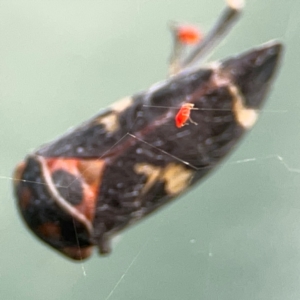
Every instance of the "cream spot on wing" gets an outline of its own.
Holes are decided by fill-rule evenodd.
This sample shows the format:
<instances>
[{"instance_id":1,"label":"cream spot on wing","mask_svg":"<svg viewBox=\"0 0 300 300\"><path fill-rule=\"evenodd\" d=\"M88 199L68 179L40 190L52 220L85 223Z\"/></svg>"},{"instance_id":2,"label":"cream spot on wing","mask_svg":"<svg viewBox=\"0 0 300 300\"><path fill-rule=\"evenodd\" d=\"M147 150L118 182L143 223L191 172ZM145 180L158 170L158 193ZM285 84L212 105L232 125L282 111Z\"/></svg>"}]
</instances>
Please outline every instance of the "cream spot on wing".
<instances>
[{"instance_id":1,"label":"cream spot on wing","mask_svg":"<svg viewBox=\"0 0 300 300\"><path fill-rule=\"evenodd\" d=\"M157 181L161 181L165 182L165 191L170 195L175 195L185 190L189 185L190 181L192 178L194 173L192 170L186 169L183 165L174 163L170 163L164 168L159 167L144 163L139 163L141 164L136 164L134 168L135 172L139 174L143 174L147 176L147 180L142 190L142 194L147 193Z\"/></svg>"},{"instance_id":2,"label":"cream spot on wing","mask_svg":"<svg viewBox=\"0 0 300 300\"><path fill-rule=\"evenodd\" d=\"M169 194L175 195L182 192L183 191L188 187L191 179L192 179L194 171L187 169L182 165L173 163L170 163L165 169L162 178L166 183L165 188L166 192Z\"/></svg>"},{"instance_id":3,"label":"cream spot on wing","mask_svg":"<svg viewBox=\"0 0 300 300\"><path fill-rule=\"evenodd\" d=\"M133 102L133 101L132 97L128 96L127 96L116 102L111 105L111 109L118 113L122 112L123 111L129 107Z\"/></svg>"},{"instance_id":4,"label":"cream spot on wing","mask_svg":"<svg viewBox=\"0 0 300 300\"><path fill-rule=\"evenodd\" d=\"M105 127L106 131L112 133L116 131L120 128L119 119L119 114L127 108L132 104L133 100L131 97L126 97L122 99L111 105L111 107L112 111L103 115L98 116L94 121L95 124L101 124Z\"/></svg>"},{"instance_id":5,"label":"cream spot on wing","mask_svg":"<svg viewBox=\"0 0 300 300\"><path fill-rule=\"evenodd\" d=\"M79 160L78 163L78 170L81 175L84 179L86 183L90 185L94 185L98 188L99 185L102 177L105 166L105 161L98 159L92 159L90 160Z\"/></svg>"},{"instance_id":6,"label":"cream spot on wing","mask_svg":"<svg viewBox=\"0 0 300 300\"><path fill-rule=\"evenodd\" d=\"M257 119L258 115L256 110L254 109L248 108L244 105L245 101L242 95L236 86L232 85L229 85L229 90L231 94L233 97L233 110L236 120L240 125L246 129L248 129L252 127L255 123Z\"/></svg>"},{"instance_id":7,"label":"cream spot on wing","mask_svg":"<svg viewBox=\"0 0 300 300\"><path fill-rule=\"evenodd\" d=\"M108 132L112 133L119 129L118 115L113 112L107 115L97 119L97 123L102 124Z\"/></svg>"},{"instance_id":8,"label":"cream spot on wing","mask_svg":"<svg viewBox=\"0 0 300 300\"><path fill-rule=\"evenodd\" d=\"M140 164L136 164L134 167L135 172L139 174L143 174L147 176L147 180L142 190L142 194L144 194L148 192L148 191L159 179L161 171L161 168L149 164L143 163L138 163Z\"/></svg>"}]
</instances>

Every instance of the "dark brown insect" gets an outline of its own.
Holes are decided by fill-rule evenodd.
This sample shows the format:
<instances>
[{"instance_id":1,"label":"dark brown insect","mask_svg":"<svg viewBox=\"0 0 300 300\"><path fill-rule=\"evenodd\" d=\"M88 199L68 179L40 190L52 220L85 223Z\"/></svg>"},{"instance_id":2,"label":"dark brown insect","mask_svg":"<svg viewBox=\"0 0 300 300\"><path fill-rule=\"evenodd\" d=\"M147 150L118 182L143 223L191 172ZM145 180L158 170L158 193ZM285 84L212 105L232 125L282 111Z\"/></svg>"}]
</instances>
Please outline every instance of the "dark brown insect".
<instances>
[{"instance_id":1,"label":"dark brown insect","mask_svg":"<svg viewBox=\"0 0 300 300\"><path fill-rule=\"evenodd\" d=\"M101 254L110 253L110 240L116 233L152 212L189 189L215 167L233 147L244 133L254 125L258 112L275 73L282 47L280 43L272 42L237 56L200 68L199 63L204 57L226 33L240 12L241 1L230 1L217 23L209 33L195 45L181 44L176 34L174 51L171 59L170 78L153 86L148 90L122 100L56 140L38 149L15 169L15 191L20 212L28 226L38 237L68 257L79 260L89 256L94 245L98 247ZM199 109L193 113L193 119L198 125L177 128L173 122L177 111L188 102Z\"/></svg>"}]
</instances>

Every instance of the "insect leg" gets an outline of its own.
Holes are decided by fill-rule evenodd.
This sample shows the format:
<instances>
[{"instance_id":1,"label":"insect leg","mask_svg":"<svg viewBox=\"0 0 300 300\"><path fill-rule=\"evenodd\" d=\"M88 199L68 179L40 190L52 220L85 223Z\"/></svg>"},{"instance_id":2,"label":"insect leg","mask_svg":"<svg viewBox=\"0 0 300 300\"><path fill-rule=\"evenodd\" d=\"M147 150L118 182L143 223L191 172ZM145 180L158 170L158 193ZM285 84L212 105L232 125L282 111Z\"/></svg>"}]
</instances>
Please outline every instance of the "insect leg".
<instances>
[{"instance_id":1,"label":"insect leg","mask_svg":"<svg viewBox=\"0 0 300 300\"><path fill-rule=\"evenodd\" d=\"M189 120L192 124L197 125L198 125L198 123L192 120L190 116L189 119Z\"/></svg>"},{"instance_id":2,"label":"insect leg","mask_svg":"<svg viewBox=\"0 0 300 300\"><path fill-rule=\"evenodd\" d=\"M211 52L213 48L215 48L217 44L221 42L221 41L226 35L240 16L243 8L244 3L243 0L227 0L227 5L220 16L215 24L210 31L194 48L191 52L182 62L181 68L185 68L192 65L199 64L204 60L205 56Z\"/></svg>"}]
</instances>

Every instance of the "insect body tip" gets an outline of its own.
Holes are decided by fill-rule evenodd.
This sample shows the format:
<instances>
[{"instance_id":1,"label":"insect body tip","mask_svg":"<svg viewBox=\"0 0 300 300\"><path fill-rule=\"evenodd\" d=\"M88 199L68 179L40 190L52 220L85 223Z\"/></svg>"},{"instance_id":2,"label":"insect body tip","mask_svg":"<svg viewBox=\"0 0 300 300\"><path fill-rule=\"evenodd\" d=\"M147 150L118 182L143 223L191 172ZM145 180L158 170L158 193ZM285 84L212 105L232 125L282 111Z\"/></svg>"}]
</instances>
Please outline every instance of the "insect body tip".
<instances>
[{"instance_id":1,"label":"insect body tip","mask_svg":"<svg viewBox=\"0 0 300 300\"><path fill-rule=\"evenodd\" d=\"M263 103L264 97L273 80L275 74L279 64L282 50L282 44L277 41L272 41L258 47L235 57L223 61L222 66L223 71L229 75L234 83L238 86L246 100L245 104L248 108L259 109Z\"/></svg>"},{"instance_id":2,"label":"insect body tip","mask_svg":"<svg viewBox=\"0 0 300 300\"><path fill-rule=\"evenodd\" d=\"M267 42L263 44L262 44L260 48L265 49L269 49L269 51L275 55L280 55L280 52L281 54L283 48L283 44L280 41L276 40L271 40Z\"/></svg>"}]
</instances>

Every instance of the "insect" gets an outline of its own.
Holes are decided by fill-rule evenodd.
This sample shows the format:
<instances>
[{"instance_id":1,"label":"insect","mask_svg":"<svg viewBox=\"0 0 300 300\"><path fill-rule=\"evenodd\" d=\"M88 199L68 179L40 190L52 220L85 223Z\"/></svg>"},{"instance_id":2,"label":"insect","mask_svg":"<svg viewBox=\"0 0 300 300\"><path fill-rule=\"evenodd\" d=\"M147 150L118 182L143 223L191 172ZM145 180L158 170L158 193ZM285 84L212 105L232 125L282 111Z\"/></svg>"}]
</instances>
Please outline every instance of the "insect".
<instances>
[{"instance_id":1,"label":"insect","mask_svg":"<svg viewBox=\"0 0 300 300\"><path fill-rule=\"evenodd\" d=\"M20 213L28 226L39 238L63 254L75 260L81 260L90 256L94 245L98 247L100 254L109 254L111 238L128 226L143 218L188 190L214 168L230 151L244 133L254 125L259 110L270 86L279 61L282 45L277 42L270 42L245 53L201 67L201 63L205 57L226 34L240 14L242 7L242 1L229 1L213 28L197 43L190 46L175 39L174 48L170 63L170 77L166 80L154 85L145 91L123 99L57 139L39 148L15 168L15 192ZM174 107L185 109L187 113L180 116L188 119L190 110L193 106L198 107L192 117L199 126L174 126L175 112ZM178 125L183 125L186 120L180 120Z\"/></svg>"},{"instance_id":2,"label":"insect","mask_svg":"<svg viewBox=\"0 0 300 300\"><path fill-rule=\"evenodd\" d=\"M197 123L193 121L190 117L191 110L193 109L194 105L193 103L186 103L184 104L183 104L178 112L175 117L175 122L177 127L180 128L184 126L188 120L192 123L196 125L197 125Z\"/></svg>"}]
</instances>

